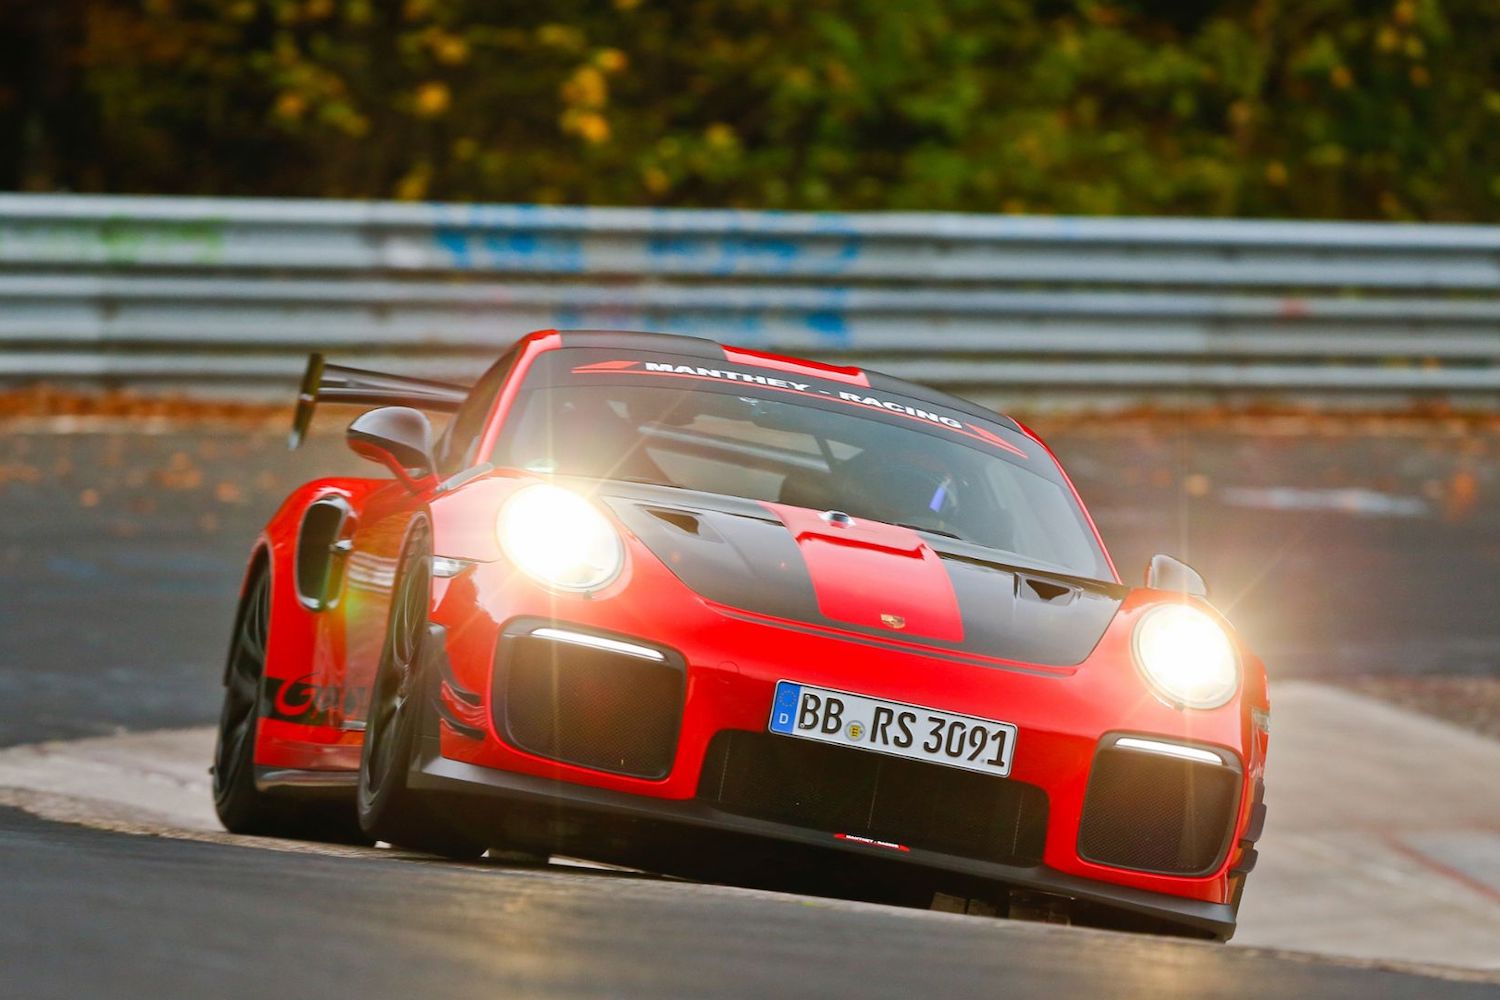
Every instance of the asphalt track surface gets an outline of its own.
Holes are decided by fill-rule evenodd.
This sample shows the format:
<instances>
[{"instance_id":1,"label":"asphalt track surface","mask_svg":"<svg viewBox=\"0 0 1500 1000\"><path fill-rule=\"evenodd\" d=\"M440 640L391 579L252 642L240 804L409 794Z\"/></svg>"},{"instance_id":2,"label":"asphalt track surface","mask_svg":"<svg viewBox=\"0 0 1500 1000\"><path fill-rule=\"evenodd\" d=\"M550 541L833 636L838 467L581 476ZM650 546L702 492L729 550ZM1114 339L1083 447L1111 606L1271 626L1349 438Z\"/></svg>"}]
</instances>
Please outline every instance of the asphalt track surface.
<instances>
[{"instance_id":1,"label":"asphalt track surface","mask_svg":"<svg viewBox=\"0 0 1500 1000\"><path fill-rule=\"evenodd\" d=\"M0 934L5 996L37 998L100 996L261 998L442 996L547 997L1039 997L1132 996L1155 998L1308 997L1493 997L1500 986L1215 946L674 882L613 872L314 856L111 834L0 812Z\"/></svg>"},{"instance_id":2,"label":"asphalt track surface","mask_svg":"<svg viewBox=\"0 0 1500 1000\"><path fill-rule=\"evenodd\" d=\"M0 810L0 996L263 996L460 994L503 996L915 996L1497 996L1500 985L1235 949L703 886L609 873L458 865L402 858L348 859L138 837L54 824ZM1491 442L1435 426L1429 433L1352 435L1076 430L1053 436L1128 578L1157 549L1184 556L1206 572L1218 599L1279 676L1329 677L1343 673L1492 673L1500 659L1500 513L1482 498L1498 487ZM0 745L210 722L217 710L216 676L241 563L254 531L290 485L317 472L361 468L329 437L290 457L275 435L204 430L153 435L8 433L0 445Z\"/></svg>"}]
</instances>

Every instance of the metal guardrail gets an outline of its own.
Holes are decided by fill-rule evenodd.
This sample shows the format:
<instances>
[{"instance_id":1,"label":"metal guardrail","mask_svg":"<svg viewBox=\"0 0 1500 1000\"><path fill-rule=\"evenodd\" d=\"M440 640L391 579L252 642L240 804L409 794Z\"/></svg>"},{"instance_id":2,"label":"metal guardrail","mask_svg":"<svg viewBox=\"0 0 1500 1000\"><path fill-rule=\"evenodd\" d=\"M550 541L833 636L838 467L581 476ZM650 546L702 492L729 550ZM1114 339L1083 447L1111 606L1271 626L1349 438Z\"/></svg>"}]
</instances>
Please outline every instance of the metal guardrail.
<instances>
[{"instance_id":1,"label":"metal guardrail","mask_svg":"<svg viewBox=\"0 0 1500 1000\"><path fill-rule=\"evenodd\" d=\"M1487 403L1500 389L1500 227L1017 217L926 214L831 214L213 199L0 195L0 380L84 380L237 392L286 390L311 349L419 375L470 376L520 333L543 327L655 329L856 363L1006 402L1174 396L1456 396Z\"/></svg>"}]
</instances>

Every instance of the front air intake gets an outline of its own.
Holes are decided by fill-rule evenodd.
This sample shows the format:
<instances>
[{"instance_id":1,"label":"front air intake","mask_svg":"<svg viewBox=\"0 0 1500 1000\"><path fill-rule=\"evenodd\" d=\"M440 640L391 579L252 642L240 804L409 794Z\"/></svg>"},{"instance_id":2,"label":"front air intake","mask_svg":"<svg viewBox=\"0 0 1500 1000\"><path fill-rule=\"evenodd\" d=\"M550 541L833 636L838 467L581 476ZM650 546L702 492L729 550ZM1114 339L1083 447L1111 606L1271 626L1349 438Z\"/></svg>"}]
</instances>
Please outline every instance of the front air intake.
<instances>
[{"instance_id":1,"label":"front air intake","mask_svg":"<svg viewBox=\"0 0 1500 1000\"><path fill-rule=\"evenodd\" d=\"M934 764L766 733L728 730L715 734L706 753L697 799L725 812L837 834L855 835L953 855L1017 866L1039 865L1045 844L1049 801L1041 788L1018 781Z\"/></svg>"},{"instance_id":2,"label":"front air intake","mask_svg":"<svg viewBox=\"0 0 1500 1000\"><path fill-rule=\"evenodd\" d=\"M674 758L684 698L685 670L681 659L671 652L604 637L599 648L576 641L588 635L526 624L507 629L498 646L494 676L496 727L515 747L544 757L597 770L651 779L666 777ZM657 659L638 654L650 651Z\"/></svg>"},{"instance_id":3,"label":"front air intake","mask_svg":"<svg viewBox=\"0 0 1500 1000\"><path fill-rule=\"evenodd\" d=\"M1087 791L1078 843L1080 858L1109 866L1167 875L1198 876L1209 874L1222 864L1236 818L1241 778L1238 768L1226 762L1215 763L1127 749L1108 743L1096 756Z\"/></svg>"}]
</instances>

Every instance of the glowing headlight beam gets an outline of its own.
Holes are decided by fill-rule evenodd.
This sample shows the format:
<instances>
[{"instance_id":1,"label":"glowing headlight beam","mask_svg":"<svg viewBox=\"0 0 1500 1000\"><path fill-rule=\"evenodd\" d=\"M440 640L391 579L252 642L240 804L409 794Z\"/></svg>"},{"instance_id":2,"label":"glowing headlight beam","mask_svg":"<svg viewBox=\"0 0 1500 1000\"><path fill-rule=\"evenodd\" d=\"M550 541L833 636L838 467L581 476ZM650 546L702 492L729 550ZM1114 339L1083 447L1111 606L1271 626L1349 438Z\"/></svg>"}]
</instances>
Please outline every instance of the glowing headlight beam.
<instances>
[{"instance_id":1,"label":"glowing headlight beam","mask_svg":"<svg viewBox=\"0 0 1500 1000\"><path fill-rule=\"evenodd\" d=\"M572 491L544 483L523 486L506 501L497 517L496 531L504 553L518 568L546 586L561 590L577 592L596 590L612 582L623 567L623 545L614 526L593 504Z\"/></svg>"},{"instance_id":2,"label":"glowing headlight beam","mask_svg":"<svg viewBox=\"0 0 1500 1000\"><path fill-rule=\"evenodd\" d=\"M1230 700L1238 690L1240 682L1238 658L1229 638L1218 624L1204 612L1183 603L1154 607L1142 617L1135 629L1133 645L1137 663L1144 677L1159 696L1177 708L1216 709Z\"/></svg>"}]
</instances>

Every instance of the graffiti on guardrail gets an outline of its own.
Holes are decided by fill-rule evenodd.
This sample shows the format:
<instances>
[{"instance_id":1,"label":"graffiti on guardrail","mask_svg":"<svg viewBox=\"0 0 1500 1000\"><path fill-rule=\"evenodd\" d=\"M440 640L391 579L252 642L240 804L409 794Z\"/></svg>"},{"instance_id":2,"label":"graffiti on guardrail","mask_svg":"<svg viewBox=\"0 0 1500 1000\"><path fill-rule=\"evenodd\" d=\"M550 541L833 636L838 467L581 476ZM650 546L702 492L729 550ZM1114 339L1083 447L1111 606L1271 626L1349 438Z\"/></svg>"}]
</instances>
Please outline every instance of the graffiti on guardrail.
<instances>
[{"instance_id":1,"label":"graffiti on guardrail","mask_svg":"<svg viewBox=\"0 0 1500 1000\"><path fill-rule=\"evenodd\" d=\"M1160 399L1171 395L1271 399L1337 392L1409 399L1443 396L1500 404L1500 227L1129 219L1053 219L906 213L820 214L742 211L0 194L0 380L61 379L216 386L229 393L294 382L306 351L317 350L439 378L471 374L511 338L541 326L656 329L852 363L966 392L1031 398Z\"/></svg>"},{"instance_id":2,"label":"graffiti on guardrail","mask_svg":"<svg viewBox=\"0 0 1500 1000\"><path fill-rule=\"evenodd\" d=\"M222 260L224 247L224 224L213 220L169 221L156 220L144 221L117 216L84 226L45 222L13 224L0 228L0 261L53 263L94 262L113 264L212 264Z\"/></svg>"}]
</instances>

